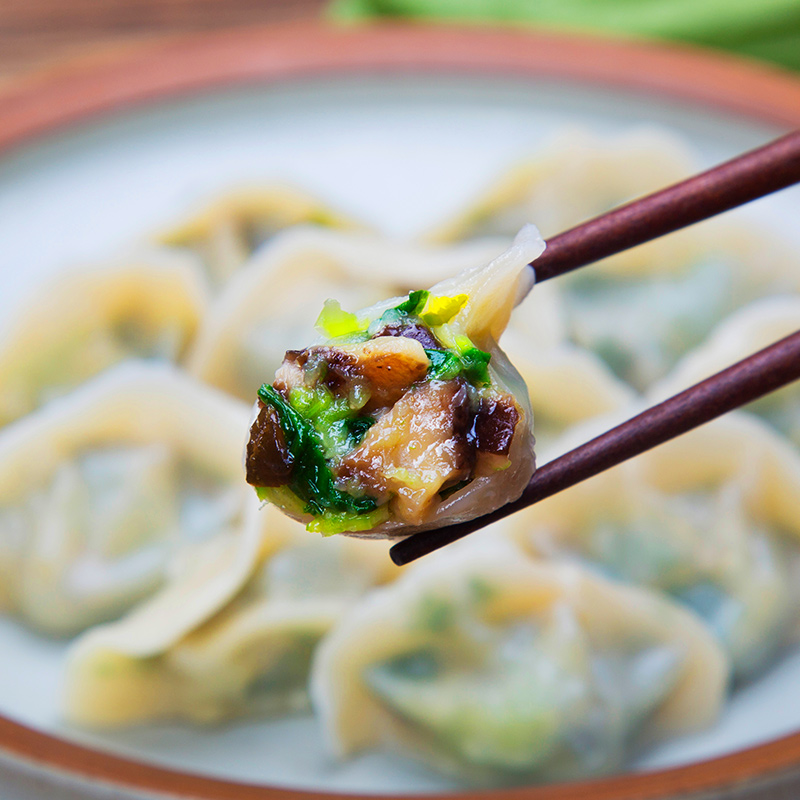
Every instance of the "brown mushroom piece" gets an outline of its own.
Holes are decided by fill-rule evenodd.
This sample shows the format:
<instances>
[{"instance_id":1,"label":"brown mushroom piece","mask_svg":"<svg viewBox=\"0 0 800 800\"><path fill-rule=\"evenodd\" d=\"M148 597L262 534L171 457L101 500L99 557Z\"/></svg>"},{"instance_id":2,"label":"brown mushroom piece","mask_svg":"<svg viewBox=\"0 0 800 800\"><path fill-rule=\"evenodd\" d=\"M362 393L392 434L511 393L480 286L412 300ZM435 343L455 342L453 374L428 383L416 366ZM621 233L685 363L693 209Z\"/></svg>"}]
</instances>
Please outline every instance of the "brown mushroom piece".
<instances>
[{"instance_id":1,"label":"brown mushroom piece","mask_svg":"<svg viewBox=\"0 0 800 800\"><path fill-rule=\"evenodd\" d=\"M367 412L394 405L413 383L423 379L427 372L430 362L421 343L411 338L386 336L354 344L313 346L303 351L289 351L276 376L276 387L286 396L294 387L311 385L320 382L336 396L353 398L355 406ZM358 401L358 397L367 399L363 404Z\"/></svg>"},{"instance_id":2,"label":"brown mushroom piece","mask_svg":"<svg viewBox=\"0 0 800 800\"><path fill-rule=\"evenodd\" d=\"M268 487L280 486L288 483L291 476L294 459L286 443L285 437L277 414L274 409L259 402L259 412L250 429L250 434L246 449L245 465L247 482L253 485Z\"/></svg>"}]
</instances>

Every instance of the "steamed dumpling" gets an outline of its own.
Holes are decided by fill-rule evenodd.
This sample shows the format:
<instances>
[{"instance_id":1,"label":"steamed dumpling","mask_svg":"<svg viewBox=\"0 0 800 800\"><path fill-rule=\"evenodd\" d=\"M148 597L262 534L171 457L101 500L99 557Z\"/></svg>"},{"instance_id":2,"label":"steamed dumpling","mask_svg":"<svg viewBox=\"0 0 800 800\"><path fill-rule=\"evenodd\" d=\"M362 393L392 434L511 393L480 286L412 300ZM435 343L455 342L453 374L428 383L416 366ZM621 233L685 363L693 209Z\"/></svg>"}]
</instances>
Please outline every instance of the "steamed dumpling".
<instances>
[{"instance_id":1,"label":"steamed dumpling","mask_svg":"<svg viewBox=\"0 0 800 800\"><path fill-rule=\"evenodd\" d=\"M713 638L693 616L652 593L612 583L573 566L531 561L510 543L489 535L454 546L415 565L391 586L373 592L345 616L321 645L312 668L312 698L333 751L343 757L373 748L400 749L464 780L496 784L576 778L608 772L621 767L630 745L709 726L716 719L727 685L727 662Z\"/></svg>"},{"instance_id":2,"label":"steamed dumpling","mask_svg":"<svg viewBox=\"0 0 800 800\"><path fill-rule=\"evenodd\" d=\"M638 396L628 385L618 378L598 355L569 341L562 298L558 288L559 281L549 281L539 285L514 309L508 326L500 341L501 347L522 377L528 389L531 406L536 411L534 432L539 449L548 446L570 427L600 415L608 414L633 404Z\"/></svg>"},{"instance_id":3,"label":"steamed dumpling","mask_svg":"<svg viewBox=\"0 0 800 800\"><path fill-rule=\"evenodd\" d=\"M25 307L7 326L0 340L0 426L28 413L54 397L61 395L115 363L133 357L175 361L183 355L199 324L206 307L205 286L194 258L165 251L152 251L133 255L109 264L74 270L60 275L42 285L29 299Z\"/></svg>"},{"instance_id":4,"label":"steamed dumpling","mask_svg":"<svg viewBox=\"0 0 800 800\"><path fill-rule=\"evenodd\" d=\"M510 521L519 541L538 556L579 560L616 579L661 590L695 611L716 635L731 658L737 677L748 677L765 665L790 635L797 620L793 571L800 563L800 459L759 421L744 414L731 414L642 455L634 462L603 474L513 516Z\"/></svg>"},{"instance_id":5,"label":"steamed dumpling","mask_svg":"<svg viewBox=\"0 0 800 800\"><path fill-rule=\"evenodd\" d=\"M188 368L196 377L250 403L265 379L279 367L286 351L309 337L320 309L328 298L336 297L344 308L359 308L428 283L472 265L487 263L502 247L496 243L477 244L454 249L430 248L390 243L372 236L359 235L306 227L298 227L277 236L240 271L213 305L189 357Z\"/></svg>"},{"instance_id":6,"label":"steamed dumpling","mask_svg":"<svg viewBox=\"0 0 800 800\"><path fill-rule=\"evenodd\" d=\"M369 587L395 574L382 543L310 540L297 525L273 508L249 517L244 536L215 539L195 551L168 587L124 620L88 632L74 647L69 658L64 709L69 722L92 727L115 727L157 720L181 720L206 724L247 715L278 715L305 710L308 705L307 682L312 654L321 638Z\"/></svg>"},{"instance_id":7,"label":"steamed dumpling","mask_svg":"<svg viewBox=\"0 0 800 800\"><path fill-rule=\"evenodd\" d=\"M475 266L426 290L384 302L356 314L345 312L333 301L326 304L318 325L326 335L321 343L300 351L288 351L273 385L261 387L246 457L247 478L259 494L314 530L328 534L347 532L393 537L475 517L520 496L534 469L532 416L525 384L497 344L515 304L528 292L533 280L528 264L545 248L537 230L530 225L521 231L512 247L486 266Z\"/></svg>"},{"instance_id":8,"label":"steamed dumpling","mask_svg":"<svg viewBox=\"0 0 800 800\"><path fill-rule=\"evenodd\" d=\"M304 223L333 228L355 229L363 226L331 209L320 200L294 187L275 185L232 190L160 233L157 238L160 243L189 250L199 255L205 266L208 279L213 286L221 286L245 263L255 250L281 230Z\"/></svg>"},{"instance_id":9,"label":"steamed dumpling","mask_svg":"<svg viewBox=\"0 0 800 800\"><path fill-rule=\"evenodd\" d=\"M673 253L673 260L663 257L622 265L608 260L560 277L558 283L566 339L595 354L618 379L642 392L665 376L683 356L706 341L719 323L755 298L797 290L800 285L785 269L791 262L779 243L741 223L715 220L703 224L701 233L688 228L679 235L691 234L694 238L686 253Z\"/></svg>"},{"instance_id":10,"label":"steamed dumpling","mask_svg":"<svg viewBox=\"0 0 800 800\"><path fill-rule=\"evenodd\" d=\"M654 271L650 275L624 276L603 274L597 266L560 278L571 341L599 356L619 379L642 391L665 374L678 357L704 340L719 321L745 299L742 287L737 285L729 265L713 256L669 274Z\"/></svg>"},{"instance_id":11,"label":"steamed dumpling","mask_svg":"<svg viewBox=\"0 0 800 800\"><path fill-rule=\"evenodd\" d=\"M160 586L172 551L182 543L203 540L238 526L248 495L241 474L241 442L249 414L245 406L193 381L168 366L130 362L110 370L64 398L0 431L0 609L13 612L43 631L65 635L119 615Z\"/></svg>"}]
</instances>

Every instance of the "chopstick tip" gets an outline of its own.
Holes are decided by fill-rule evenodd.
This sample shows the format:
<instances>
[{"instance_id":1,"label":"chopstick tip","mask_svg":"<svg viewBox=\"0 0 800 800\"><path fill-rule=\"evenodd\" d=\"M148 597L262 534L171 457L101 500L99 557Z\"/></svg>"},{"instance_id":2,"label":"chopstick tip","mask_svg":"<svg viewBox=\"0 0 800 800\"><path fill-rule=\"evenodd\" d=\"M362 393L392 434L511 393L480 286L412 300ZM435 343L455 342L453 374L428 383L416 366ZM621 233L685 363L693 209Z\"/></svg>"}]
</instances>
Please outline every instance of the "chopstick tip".
<instances>
[{"instance_id":1,"label":"chopstick tip","mask_svg":"<svg viewBox=\"0 0 800 800\"><path fill-rule=\"evenodd\" d=\"M401 567L406 565L416 559L412 556L409 558L402 545L408 539L404 539L391 547L389 553L391 560L396 566Z\"/></svg>"}]
</instances>

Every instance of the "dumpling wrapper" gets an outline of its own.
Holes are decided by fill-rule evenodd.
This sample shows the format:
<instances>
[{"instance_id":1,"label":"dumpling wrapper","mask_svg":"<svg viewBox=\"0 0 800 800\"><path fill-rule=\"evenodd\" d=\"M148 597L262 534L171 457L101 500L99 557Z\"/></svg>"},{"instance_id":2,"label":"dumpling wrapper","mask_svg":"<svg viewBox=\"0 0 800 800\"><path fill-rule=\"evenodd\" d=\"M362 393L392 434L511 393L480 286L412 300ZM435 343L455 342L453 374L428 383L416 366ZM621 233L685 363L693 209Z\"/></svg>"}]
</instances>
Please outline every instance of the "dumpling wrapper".
<instances>
[{"instance_id":1,"label":"dumpling wrapper","mask_svg":"<svg viewBox=\"0 0 800 800\"><path fill-rule=\"evenodd\" d=\"M171 553L181 542L201 540L237 526L249 494L242 480L241 440L249 412L242 404L198 383L169 366L130 361L104 373L58 401L0 431L0 609L13 612L43 631L64 636L120 614L161 585Z\"/></svg>"},{"instance_id":2,"label":"dumpling wrapper","mask_svg":"<svg viewBox=\"0 0 800 800\"><path fill-rule=\"evenodd\" d=\"M46 282L30 296L22 309L7 325L0 339L0 426L25 415L49 400L62 395L115 363L137 357L176 361L183 356L206 310L207 297L199 266L192 257L163 250L151 250L125 256L107 264L70 270Z\"/></svg>"},{"instance_id":3,"label":"dumpling wrapper","mask_svg":"<svg viewBox=\"0 0 800 800\"><path fill-rule=\"evenodd\" d=\"M664 268L652 264L647 272L619 274L604 271L602 263L563 277L559 282L569 339L601 356L615 375L641 391L648 389L667 374L683 356L704 343L719 324L755 298L788 291L797 292L800 287L797 277L787 275L787 266L794 261L772 237L758 231L739 216L738 222L728 221L710 227L693 254Z\"/></svg>"},{"instance_id":4,"label":"dumpling wrapper","mask_svg":"<svg viewBox=\"0 0 800 800\"><path fill-rule=\"evenodd\" d=\"M800 458L763 423L745 414L732 413L640 456L636 461L609 471L514 515L507 521L515 539L536 556L589 563L615 579L663 591L697 613L719 639L731 659L737 678L748 678L768 663L779 647L791 640L798 620L794 573L800 565ZM583 425L580 440L596 434Z\"/></svg>"},{"instance_id":5,"label":"dumpling wrapper","mask_svg":"<svg viewBox=\"0 0 800 800\"><path fill-rule=\"evenodd\" d=\"M63 710L69 723L98 728L111 728L164 720L183 720L196 724L210 724L243 716L287 714L308 708L307 681L313 649L339 618L371 586L395 576L383 543L310 540L297 525L272 508L262 513L249 514L243 534L215 538L191 551L164 590L121 621L90 631L73 646L68 661Z\"/></svg>"},{"instance_id":6,"label":"dumpling wrapper","mask_svg":"<svg viewBox=\"0 0 800 800\"><path fill-rule=\"evenodd\" d=\"M519 497L534 471L532 417L527 390L519 374L497 344L513 309L532 287L533 275L527 265L543 251L544 244L534 226L525 226L511 247L487 266L475 265L433 286L424 301L432 310L427 317L423 308L411 327L385 327L386 314L413 297L390 299L351 316L371 339L330 339L297 355L290 352L275 381L284 401L274 391L271 403L299 406L295 396L308 391L330 391L319 388L336 367L329 365L318 370L312 358L347 360L375 345L377 355L373 362L364 354L365 385L357 384L346 401L357 421L362 397L370 402L395 380L403 380L390 400L380 400L371 426L355 446L325 459L347 500L372 501L372 510L338 513L337 498L327 509L313 492L315 486L295 477L305 465L299 450L287 467L288 478L274 474L272 452L287 434L283 418L278 429L270 415L280 412L260 398L247 455L248 481L259 488L260 496L280 506L291 516L322 532L397 538L418 531L471 519ZM478 347L489 366L481 385L463 377L436 378L428 358L459 352L464 358ZM504 439L496 454L481 438L481 424L489 431L494 424L503 425ZM329 426L310 417L306 424L319 426L308 438L326 438ZM427 350L414 336L421 336L435 351ZM441 307L459 309L445 318ZM297 410L283 408L281 412L292 416ZM374 362L376 378L368 371Z\"/></svg>"},{"instance_id":7,"label":"dumpling wrapper","mask_svg":"<svg viewBox=\"0 0 800 800\"><path fill-rule=\"evenodd\" d=\"M311 682L312 699L332 751L341 758L375 748L398 749L470 783L489 784L568 779L609 772L623 765L629 746L706 727L715 721L727 690L728 664L718 645L696 618L653 593L612 583L577 567L532 561L508 541L479 534L471 541L457 544L414 565L394 584L373 592L347 614L323 642L314 661Z\"/></svg>"},{"instance_id":8,"label":"dumpling wrapper","mask_svg":"<svg viewBox=\"0 0 800 800\"><path fill-rule=\"evenodd\" d=\"M197 254L205 265L208 281L215 288L224 285L258 248L281 230L303 224L313 224L324 227L349 230L363 229L361 224L332 209L321 200L295 187L279 185L264 185L231 190L157 234L156 239L160 244L186 249Z\"/></svg>"}]
</instances>

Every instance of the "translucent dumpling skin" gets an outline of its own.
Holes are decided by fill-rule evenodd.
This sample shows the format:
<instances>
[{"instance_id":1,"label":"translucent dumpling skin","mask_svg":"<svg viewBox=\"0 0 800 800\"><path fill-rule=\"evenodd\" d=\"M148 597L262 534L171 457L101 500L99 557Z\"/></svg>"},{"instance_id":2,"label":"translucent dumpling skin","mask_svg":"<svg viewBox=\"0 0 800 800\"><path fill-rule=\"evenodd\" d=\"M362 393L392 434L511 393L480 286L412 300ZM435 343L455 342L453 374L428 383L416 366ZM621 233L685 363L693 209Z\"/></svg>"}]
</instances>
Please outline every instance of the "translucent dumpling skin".
<instances>
[{"instance_id":1,"label":"translucent dumpling skin","mask_svg":"<svg viewBox=\"0 0 800 800\"><path fill-rule=\"evenodd\" d=\"M486 267L469 269L427 291L415 291L353 315L329 300L317 322L325 340L304 350L288 351L273 384L261 387L245 457L248 482L256 487L259 497L272 502L316 532L393 537L469 519L519 497L534 470L532 416L524 383L497 345L514 305L529 290L533 273L526 267L545 247L532 225L520 233L512 247Z\"/></svg>"}]
</instances>

